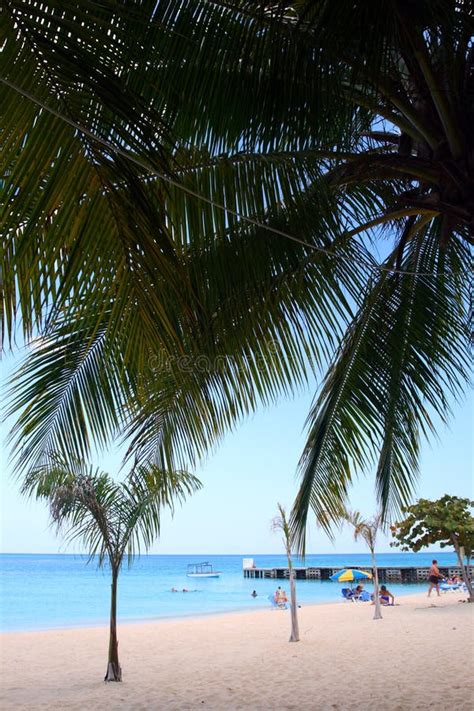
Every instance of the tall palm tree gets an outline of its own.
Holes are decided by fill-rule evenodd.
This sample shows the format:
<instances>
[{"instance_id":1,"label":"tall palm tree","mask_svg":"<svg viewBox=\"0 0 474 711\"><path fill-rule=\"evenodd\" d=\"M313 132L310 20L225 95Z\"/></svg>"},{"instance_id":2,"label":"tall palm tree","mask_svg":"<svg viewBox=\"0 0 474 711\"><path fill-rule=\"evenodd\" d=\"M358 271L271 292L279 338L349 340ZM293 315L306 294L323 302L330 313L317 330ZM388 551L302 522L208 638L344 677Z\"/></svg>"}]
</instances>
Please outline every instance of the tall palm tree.
<instances>
[{"instance_id":1,"label":"tall palm tree","mask_svg":"<svg viewBox=\"0 0 474 711\"><path fill-rule=\"evenodd\" d=\"M374 619L382 619L379 590L378 572L375 555L377 534L381 530L383 522L383 518L381 513L377 513L372 519L364 519L359 511L345 511L342 515L342 520L352 526L354 530L354 539L357 541L360 537L364 540L370 551L374 583L374 600L375 606L374 615Z\"/></svg>"},{"instance_id":2,"label":"tall palm tree","mask_svg":"<svg viewBox=\"0 0 474 711\"><path fill-rule=\"evenodd\" d=\"M181 501L201 487L199 479L184 471L166 473L153 465L138 467L121 483L114 482L108 475L77 461L73 469L58 460L49 467L31 472L24 481L23 492L48 501L52 520L59 530L64 530L69 541L81 541L86 547L91 561L96 559L100 568L108 564L111 574L110 630L107 669L104 681L122 681L122 673L118 653L117 620L117 597L118 577L126 555L130 564L141 547L148 549L160 531L160 518L163 507L174 509L175 501Z\"/></svg>"},{"instance_id":3,"label":"tall palm tree","mask_svg":"<svg viewBox=\"0 0 474 711\"><path fill-rule=\"evenodd\" d=\"M116 1L6 0L2 100L9 108L2 135L7 159L2 173L4 200L3 324L11 341L19 319L28 338L40 331L44 337L16 381L12 409L21 413L15 432L19 467L37 466L51 451L68 448L79 458L87 455L93 438L103 444L119 432L130 438L130 453L147 460L151 454L171 469L203 455L236 421L255 408L305 384L309 371L329 368L308 418L309 436L300 464L302 481L291 521L303 550L308 511L326 515L329 529L356 473L375 469L380 506L387 515L410 498L417 474L420 438L434 430L432 412L447 420L450 399L463 393L468 371L468 274L474 234L474 77L473 20L467 0L357 0L256 3L245 0Z\"/></svg>"},{"instance_id":4,"label":"tall palm tree","mask_svg":"<svg viewBox=\"0 0 474 711\"><path fill-rule=\"evenodd\" d=\"M285 510L279 502L277 505L279 513L279 515L272 520L272 530L282 533L289 571L290 593L291 625L291 632L289 642L297 642L300 640L298 619L295 577L295 573L292 561L292 549L294 536L293 536Z\"/></svg>"}]
</instances>

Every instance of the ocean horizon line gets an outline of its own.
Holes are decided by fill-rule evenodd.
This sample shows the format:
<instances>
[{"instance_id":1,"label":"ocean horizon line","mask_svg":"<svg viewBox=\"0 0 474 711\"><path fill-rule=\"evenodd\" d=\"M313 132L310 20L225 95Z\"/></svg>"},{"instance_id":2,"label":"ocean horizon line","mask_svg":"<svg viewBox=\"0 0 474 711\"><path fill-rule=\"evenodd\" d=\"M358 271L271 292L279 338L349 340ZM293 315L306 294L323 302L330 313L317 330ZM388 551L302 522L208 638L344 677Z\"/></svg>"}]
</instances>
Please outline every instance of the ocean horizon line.
<instances>
[{"instance_id":1,"label":"ocean horizon line","mask_svg":"<svg viewBox=\"0 0 474 711\"><path fill-rule=\"evenodd\" d=\"M158 556L164 557L169 556L177 557L194 556L215 556L238 557L277 556L287 557L284 552L231 553L202 552L174 553L158 553L142 552L135 555L136 558ZM447 548L445 549L426 549L417 552L396 550L377 550L375 555L392 555L397 556L405 554L410 555L424 555L432 553L451 555L455 552L454 549ZM7 555L45 555L72 556L91 557L88 552L70 552L66 553L56 552L20 552L10 551L0 552L0 556ZM316 556L320 557L329 556L364 556L371 555L366 551L354 552L337 551L330 553L311 552L306 553L304 557L294 554L293 558L302 559ZM98 557L96 554L92 557Z\"/></svg>"}]
</instances>

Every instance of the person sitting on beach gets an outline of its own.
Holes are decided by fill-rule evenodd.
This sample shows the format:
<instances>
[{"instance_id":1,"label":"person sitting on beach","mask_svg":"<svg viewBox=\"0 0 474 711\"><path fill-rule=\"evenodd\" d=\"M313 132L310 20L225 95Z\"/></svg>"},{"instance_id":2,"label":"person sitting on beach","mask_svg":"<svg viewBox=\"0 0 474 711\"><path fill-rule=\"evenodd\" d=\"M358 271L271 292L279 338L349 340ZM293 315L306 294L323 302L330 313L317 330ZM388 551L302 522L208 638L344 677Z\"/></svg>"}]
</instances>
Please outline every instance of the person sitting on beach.
<instances>
[{"instance_id":1,"label":"person sitting on beach","mask_svg":"<svg viewBox=\"0 0 474 711\"><path fill-rule=\"evenodd\" d=\"M275 592L274 598L276 603L280 606L284 606L288 601L288 599L285 591L279 586Z\"/></svg>"},{"instance_id":2,"label":"person sitting on beach","mask_svg":"<svg viewBox=\"0 0 474 711\"><path fill-rule=\"evenodd\" d=\"M356 599L358 599L363 591L363 585L359 584L355 589L353 593L353 597Z\"/></svg>"},{"instance_id":3,"label":"person sitting on beach","mask_svg":"<svg viewBox=\"0 0 474 711\"><path fill-rule=\"evenodd\" d=\"M387 589L385 585L381 585L379 593L380 600L381 604L386 605L394 605L394 597L392 593Z\"/></svg>"}]
</instances>

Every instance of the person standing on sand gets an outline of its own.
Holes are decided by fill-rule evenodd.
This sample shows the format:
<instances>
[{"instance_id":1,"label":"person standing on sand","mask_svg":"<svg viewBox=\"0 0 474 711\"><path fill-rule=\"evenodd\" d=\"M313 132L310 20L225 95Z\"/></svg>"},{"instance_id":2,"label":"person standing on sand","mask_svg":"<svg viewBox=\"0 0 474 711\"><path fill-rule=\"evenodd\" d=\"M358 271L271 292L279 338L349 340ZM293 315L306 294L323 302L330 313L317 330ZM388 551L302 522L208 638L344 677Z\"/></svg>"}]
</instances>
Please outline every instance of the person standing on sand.
<instances>
[{"instance_id":1,"label":"person standing on sand","mask_svg":"<svg viewBox=\"0 0 474 711\"><path fill-rule=\"evenodd\" d=\"M431 566L429 570L429 578L428 578L430 585L428 593L428 597L430 597L432 591L434 587L437 592L437 596L440 596L440 591L439 584L440 580L444 577L441 575L438 567L437 560L433 560Z\"/></svg>"}]
</instances>

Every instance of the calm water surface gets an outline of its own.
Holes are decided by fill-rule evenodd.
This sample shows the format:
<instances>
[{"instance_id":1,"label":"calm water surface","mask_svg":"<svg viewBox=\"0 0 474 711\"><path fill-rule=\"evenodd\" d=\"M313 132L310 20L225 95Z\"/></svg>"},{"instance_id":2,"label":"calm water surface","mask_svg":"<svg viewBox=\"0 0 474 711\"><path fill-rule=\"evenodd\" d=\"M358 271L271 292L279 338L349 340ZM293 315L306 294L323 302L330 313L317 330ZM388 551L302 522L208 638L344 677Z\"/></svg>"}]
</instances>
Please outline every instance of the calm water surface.
<instances>
[{"instance_id":1,"label":"calm water surface","mask_svg":"<svg viewBox=\"0 0 474 711\"><path fill-rule=\"evenodd\" d=\"M124 567L119 580L118 614L120 622L202 615L249 609L268 608L268 597L279 583L288 590L288 581L243 579L242 562L244 557L254 558L257 567L283 567L287 564L284 556L247 554L237 555L148 555L135 560L131 568ZM94 562L87 564L87 557L78 555L34 555L2 554L0 558L0 629L4 631L46 629L62 627L102 625L108 623L110 582L107 570L98 570ZM298 602L303 605L329 601L341 598L341 585L327 581L297 581ZM337 567L370 565L370 555L307 555L304 565L324 565ZM391 553L378 555L378 564L391 566L430 565L434 553ZM187 564L207 561L223 573L216 579L194 579L186 577ZM408 594L426 589L426 585L410 585L390 584L391 591L396 595ZM450 553L434 554L441 565L456 565L455 555ZM191 589L189 593L171 593L171 587ZM254 588L259 595L255 598L249 596Z\"/></svg>"}]
</instances>

